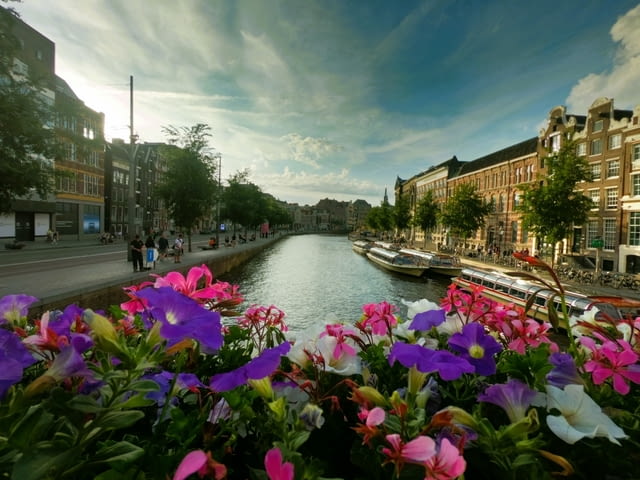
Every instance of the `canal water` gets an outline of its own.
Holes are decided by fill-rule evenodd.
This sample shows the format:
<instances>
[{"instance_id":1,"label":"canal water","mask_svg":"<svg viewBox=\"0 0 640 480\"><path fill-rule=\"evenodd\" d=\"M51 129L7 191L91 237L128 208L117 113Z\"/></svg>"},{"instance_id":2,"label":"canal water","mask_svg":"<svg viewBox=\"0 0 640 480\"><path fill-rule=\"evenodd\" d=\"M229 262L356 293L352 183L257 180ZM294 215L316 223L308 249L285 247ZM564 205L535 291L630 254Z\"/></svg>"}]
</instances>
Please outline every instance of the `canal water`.
<instances>
[{"instance_id":1,"label":"canal water","mask_svg":"<svg viewBox=\"0 0 640 480\"><path fill-rule=\"evenodd\" d=\"M443 297L450 282L450 278L433 275L416 278L387 271L352 250L351 243L345 235L310 234L290 236L276 243L242 266L220 276L220 280L238 284L245 299L242 309L254 304L267 306L273 305L285 312L287 324L292 332L299 332L326 319L332 319L352 324L360 318L364 304L386 301L397 306L401 315L406 315L406 309L401 300L412 301L426 299L437 302Z\"/></svg>"}]
</instances>

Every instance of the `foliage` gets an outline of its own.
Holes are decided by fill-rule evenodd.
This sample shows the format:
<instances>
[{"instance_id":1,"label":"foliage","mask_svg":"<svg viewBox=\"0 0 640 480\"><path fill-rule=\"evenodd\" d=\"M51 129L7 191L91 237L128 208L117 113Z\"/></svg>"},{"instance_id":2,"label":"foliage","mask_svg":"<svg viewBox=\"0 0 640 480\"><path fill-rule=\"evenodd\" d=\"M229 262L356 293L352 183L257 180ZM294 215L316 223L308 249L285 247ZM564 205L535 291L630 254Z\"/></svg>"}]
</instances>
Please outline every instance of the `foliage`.
<instances>
[{"instance_id":1,"label":"foliage","mask_svg":"<svg viewBox=\"0 0 640 480\"><path fill-rule=\"evenodd\" d=\"M452 195L443 206L440 212L439 218L440 222L444 227L449 228L452 234L465 240L471 236L480 228L485 224L486 216L494 210L492 204L484 201L473 184L469 183L463 183L456 188Z\"/></svg>"},{"instance_id":2,"label":"foliage","mask_svg":"<svg viewBox=\"0 0 640 480\"><path fill-rule=\"evenodd\" d=\"M575 189L579 182L591 180L591 176L588 162L585 157L577 156L575 142L568 141L559 150L546 157L547 172L544 178L539 178L537 183L523 185L522 201L516 208L522 215L523 228L529 230L539 237L554 245L568 236L574 225L581 225L587 221L589 211L593 206L592 200Z\"/></svg>"},{"instance_id":3,"label":"foliage","mask_svg":"<svg viewBox=\"0 0 640 480\"><path fill-rule=\"evenodd\" d=\"M410 226L411 220L410 202L407 196L401 196L397 198L396 203L393 209L393 217L395 226L400 234Z\"/></svg>"},{"instance_id":4,"label":"foliage","mask_svg":"<svg viewBox=\"0 0 640 480\"><path fill-rule=\"evenodd\" d=\"M370 228L378 232L389 232L394 224L393 209L387 201L382 201L380 206L372 207L367 213L365 220L365 224Z\"/></svg>"},{"instance_id":5,"label":"foliage","mask_svg":"<svg viewBox=\"0 0 640 480\"><path fill-rule=\"evenodd\" d=\"M234 225L239 224L246 228L255 228L269 219L267 217L268 214L266 197L258 186L248 181L248 172L245 171L236 173L228 179L228 184L223 193L223 218L231 221Z\"/></svg>"},{"instance_id":6,"label":"foliage","mask_svg":"<svg viewBox=\"0 0 640 480\"><path fill-rule=\"evenodd\" d=\"M12 212L12 201L19 197L30 198L34 193L43 198L55 191L53 160L57 152L53 131L49 126L53 117L51 103L44 94L45 82L41 79L27 77L13 73L13 61L19 46L17 39L10 33L17 14L11 9L0 8L0 159L0 179L0 213Z\"/></svg>"},{"instance_id":7,"label":"foliage","mask_svg":"<svg viewBox=\"0 0 640 480\"><path fill-rule=\"evenodd\" d=\"M168 136L169 146L162 149L162 154L168 159L168 168L161 181L156 188L156 194L163 199L170 214L178 226L185 230L189 240L189 250L192 229L196 226L198 221L211 211L218 188L215 177L217 167L209 151L210 126L198 124L191 127L165 127L164 131Z\"/></svg>"},{"instance_id":8,"label":"foliage","mask_svg":"<svg viewBox=\"0 0 640 480\"><path fill-rule=\"evenodd\" d=\"M629 318L617 324L587 315L571 321L566 337L552 336L551 326L529 319L520 307L499 305L483 296L481 288L467 293L451 287L439 306L426 300L405 303L406 315L386 302L364 305L361 318L343 324L331 321L295 334L288 332L284 313L275 307L251 306L241 314L234 311L243 300L236 286L214 280L210 270L204 266L191 268L186 278L176 271L126 290L130 300L101 313L72 306L29 320L28 309L37 299L15 294L0 300L0 471L3 478L36 479L174 479L201 478L310 479L333 478L356 479L468 479L633 478L639 461L640 421L640 319ZM550 273L554 272L537 258L521 257ZM568 346L562 351L556 341Z\"/></svg>"},{"instance_id":9,"label":"foliage","mask_svg":"<svg viewBox=\"0 0 640 480\"><path fill-rule=\"evenodd\" d=\"M433 195L433 190L427 190L417 203L415 215L412 219L412 223L414 227L419 228L425 233L429 230L434 228L437 224L440 208ZM426 234L425 236L425 244L426 242Z\"/></svg>"}]
</instances>

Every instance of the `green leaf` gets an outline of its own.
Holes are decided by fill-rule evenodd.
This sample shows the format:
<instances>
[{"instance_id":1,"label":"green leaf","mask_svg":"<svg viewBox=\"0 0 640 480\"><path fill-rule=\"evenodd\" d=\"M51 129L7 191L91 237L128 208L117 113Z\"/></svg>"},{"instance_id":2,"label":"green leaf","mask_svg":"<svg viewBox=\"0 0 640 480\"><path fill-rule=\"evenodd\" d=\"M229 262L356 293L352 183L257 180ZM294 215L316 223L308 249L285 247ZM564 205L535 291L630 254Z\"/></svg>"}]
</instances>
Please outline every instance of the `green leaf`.
<instances>
[{"instance_id":1,"label":"green leaf","mask_svg":"<svg viewBox=\"0 0 640 480\"><path fill-rule=\"evenodd\" d=\"M310 435L310 432L306 431L302 431L304 432L298 432L292 436L291 441L291 449L295 451L299 449L308 439Z\"/></svg>"},{"instance_id":2,"label":"green leaf","mask_svg":"<svg viewBox=\"0 0 640 480\"><path fill-rule=\"evenodd\" d=\"M97 451L91 464L108 464L112 467L121 470L125 469L129 465L144 455L144 449L138 446L125 441L123 441L103 447Z\"/></svg>"},{"instance_id":3,"label":"green leaf","mask_svg":"<svg viewBox=\"0 0 640 480\"><path fill-rule=\"evenodd\" d=\"M95 421L95 425L106 430L112 430L126 428L132 425L144 417L144 413L140 411L135 410L131 411L115 411L109 412Z\"/></svg>"},{"instance_id":4,"label":"green leaf","mask_svg":"<svg viewBox=\"0 0 640 480\"><path fill-rule=\"evenodd\" d=\"M134 391L147 393L148 392L156 391L161 390L159 386L155 381L151 380L139 380L132 383L129 388Z\"/></svg>"},{"instance_id":5,"label":"green leaf","mask_svg":"<svg viewBox=\"0 0 640 480\"><path fill-rule=\"evenodd\" d=\"M139 394L131 397L124 402L119 404L119 407L123 409L131 409L150 406L156 402L150 399L145 398L143 394Z\"/></svg>"},{"instance_id":6,"label":"green leaf","mask_svg":"<svg viewBox=\"0 0 640 480\"><path fill-rule=\"evenodd\" d=\"M28 448L44 437L51 427L54 420L54 415L46 411L40 406L34 406L29 408L26 414L19 422L14 425L10 434L10 441L12 445L22 449Z\"/></svg>"},{"instance_id":7,"label":"green leaf","mask_svg":"<svg viewBox=\"0 0 640 480\"><path fill-rule=\"evenodd\" d=\"M67 402L68 408L86 413L96 413L101 411L104 409L96 400L91 397L84 395L78 395Z\"/></svg>"},{"instance_id":8,"label":"green leaf","mask_svg":"<svg viewBox=\"0 0 640 480\"><path fill-rule=\"evenodd\" d=\"M41 449L37 448L30 450L28 454L23 454L20 459L16 462L13 469L11 478L18 480L40 480L46 478L57 478L62 471L65 470L65 466L70 464L77 454L77 450L59 447L49 447Z\"/></svg>"}]
</instances>

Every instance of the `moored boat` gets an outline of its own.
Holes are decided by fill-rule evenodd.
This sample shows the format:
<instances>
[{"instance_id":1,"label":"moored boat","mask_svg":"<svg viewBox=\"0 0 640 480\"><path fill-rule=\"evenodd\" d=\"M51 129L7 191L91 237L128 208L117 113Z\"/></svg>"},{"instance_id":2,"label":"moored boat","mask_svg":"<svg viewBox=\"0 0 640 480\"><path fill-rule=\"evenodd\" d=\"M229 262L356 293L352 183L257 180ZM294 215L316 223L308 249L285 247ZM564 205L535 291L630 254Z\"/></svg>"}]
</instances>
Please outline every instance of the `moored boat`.
<instances>
[{"instance_id":1,"label":"moored boat","mask_svg":"<svg viewBox=\"0 0 640 480\"><path fill-rule=\"evenodd\" d=\"M443 253L439 253L406 248L401 248L400 252L416 256L422 260L423 264L429 267L428 270L439 274L453 277L460 275L463 267L458 257Z\"/></svg>"},{"instance_id":2,"label":"moored boat","mask_svg":"<svg viewBox=\"0 0 640 480\"><path fill-rule=\"evenodd\" d=\"M374 246L374 242L370 241L362 240L357 240L352 242L352 250L357 253L362 255L366 255L366 254L371 247Z\"/></svg>"},{"instance_id":3,"label":"moored boat","mask_svg":"<svg viewBox=\"0 0 640 480\"><path fill-rule=\"evenodd\" d=\"M453 283L465 290L470 290L481 285L483 295L504 304L514 304L524 308L530 304L527 315L539 321L550 322L549 308L550 304L558 312L562 312L561 300L558 294L543 284L514 277L497 272L465 267L458 276L453 279ZM640 308L640 301L619 296L590 296L575 292L565 292L565 302L568 316L578 318L589 311L595 319L602 319L607 318L615 321L623 319L626 313L637 312ZM566 329L567 325L565 321L560 326Z\"/></svg>"},{"instance_id":4,"label":"moored boat","mask_svg":"<svg viewBox=\"0 0 640 480\"><path fill-rule=\"evenodd\" d=\"M372 246L366 254L371 261L388 270L409 275L416 277L421 277L429 267L424 265L417 257L398 251L385 248L378 246Z\"/></svg>"}]
</instances>

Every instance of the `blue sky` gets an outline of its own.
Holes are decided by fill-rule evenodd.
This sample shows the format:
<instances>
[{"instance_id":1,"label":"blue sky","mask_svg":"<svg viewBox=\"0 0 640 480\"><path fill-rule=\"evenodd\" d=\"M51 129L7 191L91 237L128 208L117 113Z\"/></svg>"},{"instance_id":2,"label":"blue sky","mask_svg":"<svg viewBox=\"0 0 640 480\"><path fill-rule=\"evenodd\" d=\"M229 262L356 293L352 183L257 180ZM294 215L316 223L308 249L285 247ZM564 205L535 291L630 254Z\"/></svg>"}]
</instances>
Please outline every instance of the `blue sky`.
<instances>
[{"instance_id":1,"label":"blue sky","mask_svg":"<svg viewBox=\"0 0 640 480\"><path fill-rule=\"evenodd\" d=\"M461 160L470 161L537 135L553 106L566 105L571 113L583 114L598 97L614 98L616 108L631 109L640 104L640 7L638 0L422 0L188 0L25 0L12 5L26 22L56 43L56 71L89 107L106 114L106 140L129 136L129 76L134 76L134 129L142 142L166 141L162 126L211 125L211 145L222 154L223 178L248 168L251 181L281 200L313 205L323 198L342 200L362 199L379 206L386 187L391 195L397 177L408 178L455 155Z\"/></svg>"}]
</instances>

